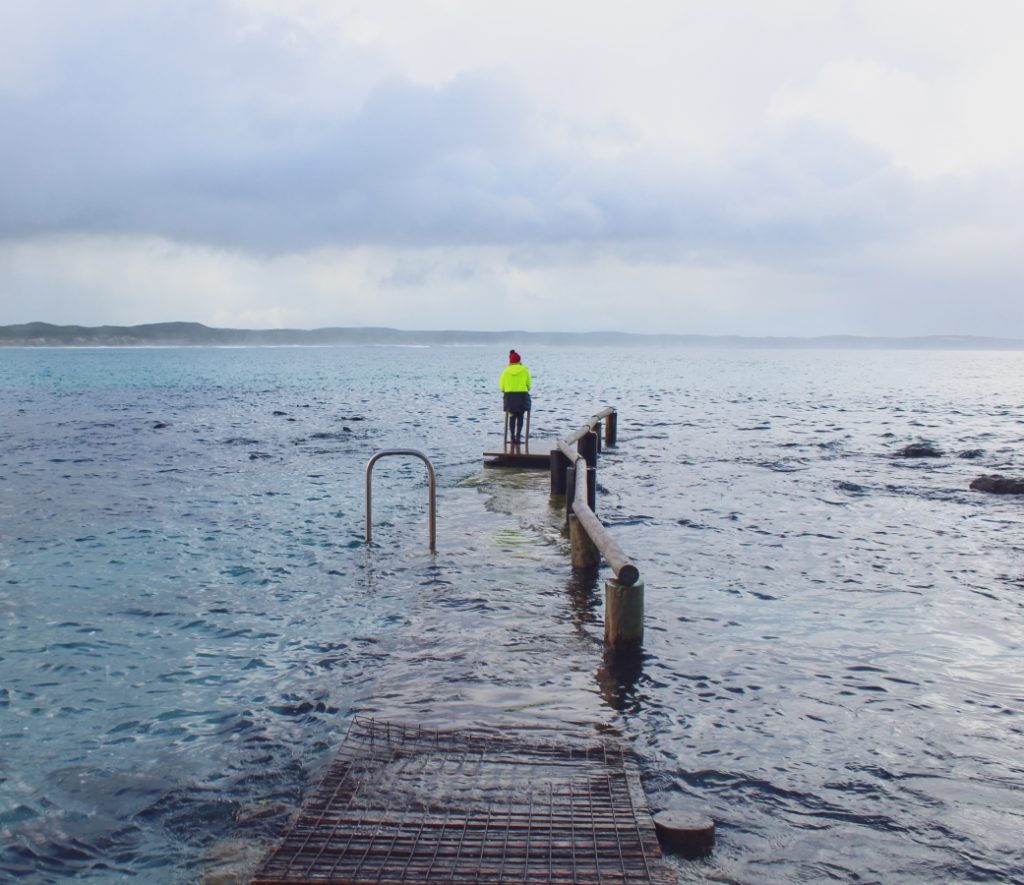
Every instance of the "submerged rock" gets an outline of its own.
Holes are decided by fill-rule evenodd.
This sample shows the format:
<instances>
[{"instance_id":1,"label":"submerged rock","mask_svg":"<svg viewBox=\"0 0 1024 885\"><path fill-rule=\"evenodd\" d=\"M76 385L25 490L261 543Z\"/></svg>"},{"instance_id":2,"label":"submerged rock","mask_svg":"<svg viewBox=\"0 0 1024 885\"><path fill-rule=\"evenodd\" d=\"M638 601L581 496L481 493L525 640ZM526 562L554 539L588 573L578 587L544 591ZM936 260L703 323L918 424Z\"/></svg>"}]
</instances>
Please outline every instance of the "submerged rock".
<instances>
[{"instance_id":1,"label":"submerged rock","mask_svg":"<svg viewBox=\"0 0 1024 885\"><path fill-rule=\"evenodd\" d=\"M1024 494L1024 479L1017 479L1005 477L998 475L983 475L970 483L970 489L997 494Z\"/></svg>"},{"instance_id":2,"label":"submerged rock","mask_svg":"<svg viewBox=\"0 0 1024 885\"><path fill-rule=\"evenodd\" d=\"M984 456L985 452L983 449L972 449L963 451L958 454L958 458L972 460L980 458Z\"/></svg>"},{"instance_id":3,"label":"submerged rock","mask_svg":"<svg viewBox=\"0 0 1024 885\"><path fill-rule=\"evenodd\" d=\"M910 444L898 450L894 454L895 457L913 458L934 458L941 457L944 453L932 444L927 442L920 442Z\"/></svg>"}]
</instances>

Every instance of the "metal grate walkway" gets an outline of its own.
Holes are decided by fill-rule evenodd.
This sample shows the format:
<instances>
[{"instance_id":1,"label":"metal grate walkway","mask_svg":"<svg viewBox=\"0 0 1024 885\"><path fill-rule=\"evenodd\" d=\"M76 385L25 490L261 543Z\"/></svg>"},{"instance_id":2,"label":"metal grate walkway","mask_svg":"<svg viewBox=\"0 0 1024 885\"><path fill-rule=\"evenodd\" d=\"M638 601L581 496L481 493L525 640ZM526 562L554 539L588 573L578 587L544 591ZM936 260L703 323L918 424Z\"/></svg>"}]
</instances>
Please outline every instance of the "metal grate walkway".
<instances>
[{"instance_id":1,"label":"metal grate walkway","mask_svg":"<svg viewBox=\"0 0 1024 885\"><path fill-rule=\"evenodd\" d=\"M482 731L440 732L367 719L356 719L336 760L279 845L266 860L253 881L254 885L303 882L318 883L659 883L675 882L663 861L634 760L627 746L610 738L586 744L529 741L523 729L499 734Z\"/></svg>"}]
</instances>

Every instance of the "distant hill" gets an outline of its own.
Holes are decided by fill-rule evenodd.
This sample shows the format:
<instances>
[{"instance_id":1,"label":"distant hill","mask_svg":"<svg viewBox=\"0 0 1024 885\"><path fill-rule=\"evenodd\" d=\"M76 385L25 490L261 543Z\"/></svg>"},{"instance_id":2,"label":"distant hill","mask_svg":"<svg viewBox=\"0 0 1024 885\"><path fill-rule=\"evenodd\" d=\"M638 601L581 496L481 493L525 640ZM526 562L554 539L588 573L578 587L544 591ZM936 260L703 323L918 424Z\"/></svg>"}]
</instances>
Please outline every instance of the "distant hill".
<instances>
[{"instance_id":1,"label":"distant hill","mask_svg":"<svg viewBox=\"0 0 1024 885\"><path fill-rule=\"evenodd\" d=\"M178 322L124 326L65 326L37 322L28 324L0 326L0 346L292 346L369 345L476 345L631 346L804 349L939 349L962 350L1024 350L1024 340L967 336L934 336L899 338L845 336L801 337L761 337L646 334L607 332L584 333L507 331L491 332L458 330L426 331L401 330L381 327L338 327L307 330L290 329L250 330L212 328L199 323Z\"/></svg>"}]
</instances>

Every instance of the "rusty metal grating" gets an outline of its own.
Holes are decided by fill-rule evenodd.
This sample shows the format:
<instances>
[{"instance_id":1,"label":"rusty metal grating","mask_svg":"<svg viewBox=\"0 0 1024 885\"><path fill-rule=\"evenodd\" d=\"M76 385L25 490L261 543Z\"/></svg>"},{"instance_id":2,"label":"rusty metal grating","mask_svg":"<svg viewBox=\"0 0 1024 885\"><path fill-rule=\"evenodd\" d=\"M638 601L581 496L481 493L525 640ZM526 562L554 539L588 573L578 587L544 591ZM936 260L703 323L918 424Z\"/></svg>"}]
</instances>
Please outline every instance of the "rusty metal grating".
<instances>
[{"instance_id":1,"label":"rusty metal grating","mask_svg":"<svg viewBox=\"0 0 1024 885\"><path fill-rule=\"evenodd\" d=\"M320 785L304 805L280 845L269 855L253 881L254 885L285 883L553 883L672 883L674 879L663 862L636 765L627 746L613 739L582 743L530 740L528 731L436 731L362 718L355 720L339 754Z\"/></svg>"}]
</instances>

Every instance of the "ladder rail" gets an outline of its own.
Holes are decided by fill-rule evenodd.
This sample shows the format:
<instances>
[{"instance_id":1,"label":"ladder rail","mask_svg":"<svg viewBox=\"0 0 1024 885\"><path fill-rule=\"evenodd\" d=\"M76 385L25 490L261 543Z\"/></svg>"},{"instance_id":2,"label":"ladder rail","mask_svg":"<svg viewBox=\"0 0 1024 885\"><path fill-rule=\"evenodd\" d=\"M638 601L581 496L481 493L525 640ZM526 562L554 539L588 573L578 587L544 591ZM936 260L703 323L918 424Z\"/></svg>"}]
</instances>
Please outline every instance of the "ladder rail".
<instances>
[{"instance_id":1,"label":"ladder rail","mask_svg":"<svg viewBox=\"0 0 1024 885\"><path fill-rule=\"evenodd\" d=\"M436 476L434 466L430 460L423 452L413 449L391 449L376 452L370 459L366 468L366 526L365 539L367 544L372 543L372 474L373 468L377 461L386 456L411 456L422 460L426 466L428 474L429 514L429 548L431 553L436 553Z\"/></svg>"}]
</instances>

